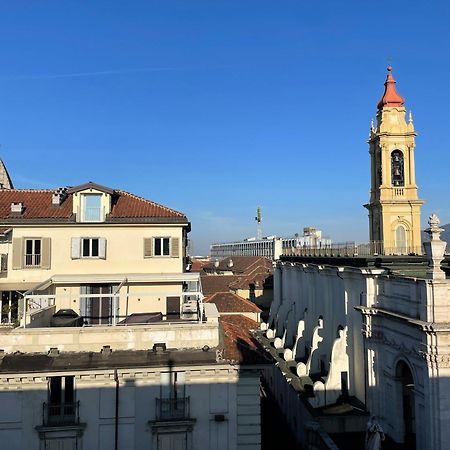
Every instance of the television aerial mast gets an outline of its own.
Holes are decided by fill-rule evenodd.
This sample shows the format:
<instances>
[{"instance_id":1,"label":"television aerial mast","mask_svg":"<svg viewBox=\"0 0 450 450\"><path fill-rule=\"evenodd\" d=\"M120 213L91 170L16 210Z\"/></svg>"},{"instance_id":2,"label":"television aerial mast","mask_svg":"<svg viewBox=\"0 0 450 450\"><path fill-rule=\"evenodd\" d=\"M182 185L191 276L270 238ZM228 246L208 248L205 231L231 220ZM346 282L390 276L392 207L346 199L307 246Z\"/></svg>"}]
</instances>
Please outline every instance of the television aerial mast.
<instances>
[{"instance_id":1,"label":"television aerial mast","mask_svg":"<svg viewBox=\"0 0 450 450\"><path fill-rule=\"evenodd\" d=\"M257 223L257 236L256 234L257 240L261 240L262 238L262 219L261 208L259 207L257 207L256 215L255 220Z\"/></svg>"}]
</instances>

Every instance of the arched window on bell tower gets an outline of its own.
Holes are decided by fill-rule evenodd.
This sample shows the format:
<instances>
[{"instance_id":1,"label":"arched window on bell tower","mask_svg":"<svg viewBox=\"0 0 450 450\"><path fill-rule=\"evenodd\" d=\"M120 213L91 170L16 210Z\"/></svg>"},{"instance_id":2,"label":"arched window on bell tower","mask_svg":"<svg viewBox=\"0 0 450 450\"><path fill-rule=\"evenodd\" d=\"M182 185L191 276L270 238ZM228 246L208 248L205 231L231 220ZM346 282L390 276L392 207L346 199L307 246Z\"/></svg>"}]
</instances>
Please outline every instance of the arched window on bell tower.
<instances>
[{"instance_id":1,"label":"arched window on bell tower","mask_svg":"<svg viewBox=\"0 0 450 450\"><path fill-rule=\"evenodd\" d=\"M391 181L393 186L405 186L404 173L404 162L403 153L399 150L394 150L391 155Z\"/></svg>"},{"instance_id":2,"label":"arched window on bell tower","mask_svg":"<svg viewBox=\"0 0 450 450\"><path fill-rule=\"evenodd\" d=\"M396 249L394 253L403 254L407 254L407 235L405 227L402 225L398 225L395 231L395 245Z\"/></svg>"}]
</instances>

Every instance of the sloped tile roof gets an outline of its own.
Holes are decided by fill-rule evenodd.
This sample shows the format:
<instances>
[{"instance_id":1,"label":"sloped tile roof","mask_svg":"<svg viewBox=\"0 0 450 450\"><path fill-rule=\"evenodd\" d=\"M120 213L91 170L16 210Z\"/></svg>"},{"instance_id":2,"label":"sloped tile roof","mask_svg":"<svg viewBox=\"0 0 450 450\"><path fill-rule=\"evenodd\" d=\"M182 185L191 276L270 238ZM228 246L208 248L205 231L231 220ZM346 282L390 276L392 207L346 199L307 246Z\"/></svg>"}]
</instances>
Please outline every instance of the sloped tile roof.
<instances>
[{"instance_id":1,"label":"sloped tile roof","mask_svg":"<svg viewBox=\"0 0 450 450\"><path fill-rule=\"evenodd\" d=\"M73 198L70 193L59 206L52 205L52 198L53 190L6 189L0 191L0 221L13 222L23 222L35 220L45 221L46 218L50 221L74 221L72 202ZM145 221L145 219L156 219L162 222L169 219L183 222L187 220L186 216L182 213L146 199L134 195L125 191L120 190L116 190L113 195L112 208L110 214L106 217L106 222ZM11 203L23 203L23 213L11 213Z\"/></svg>"},{"instance_id":2,"label":"sloped tile roof","mask_svg":"<svg viewBox=\"0 0 450 450\"><path fill-rule=\"evenodd\" d=\"M258 323L242 315L221 315L219 319L224 334L223 341L224 355L225 359L235 361L244 364L254 364L269 363L268 359L263 348L253 335L251 331L259 329Z\"/></svg>"},{"instance_id":3,"label":"sloped tile roof","mask_svg":"<svg viewBox=\"0 0 450 450\"><path fill-rule=\"evenodd\" d=\"M206 295L210 295L219 292L226 292L230 290L230 285L244 277L240 276L228 275L202 275L201 279L203 294Z\"/></svg>"},{"instance_id":4,"label":"sloped tile roof","mask_svg":"<svg viewBox=\"0 0 450 450\"><path fill-rule=\"evenodd\" d=\"M243 273L248 274L258 268L265 271L269 270L271 273L273 270L273 266L271 260L265 257L259 256L234 256L232 257L228 257L220 261L218 267L215 267L214 263L209 264L204 268L210 271L212 270L225 271L231 271L235 274L239 274Z\"/></svg>"},{"instance_id":5,"label":"sloped tile roof","mask_svg":"<svg viewBox=\"0 0 450 450\"><path fill-rule=\"evenodd\" d=\"M238 295L231 292L220 292L210 296L205 299L205 301L211 303L215 303L219 312L224 313L228 312L230 313L245 312L260 313L261 309L256 305L250 301Z\"/></svg>"}]
</instances>

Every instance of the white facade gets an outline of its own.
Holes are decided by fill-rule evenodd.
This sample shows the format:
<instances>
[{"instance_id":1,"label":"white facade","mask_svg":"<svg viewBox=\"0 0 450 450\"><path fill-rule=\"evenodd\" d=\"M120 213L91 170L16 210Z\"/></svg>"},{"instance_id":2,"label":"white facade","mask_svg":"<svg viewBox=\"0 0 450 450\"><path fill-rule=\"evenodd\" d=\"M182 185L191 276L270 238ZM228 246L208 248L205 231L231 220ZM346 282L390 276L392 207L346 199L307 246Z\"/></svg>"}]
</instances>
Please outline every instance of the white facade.
<instances>
[{"instance_id":1,"label":"white facade","mask_svg":"<svg viewBox=\"0 0 450 450\"><path fill-rule=\"evenodd\" d=\"M450 419L448 406L450 401L450 311L448 307L450 296L450 280L430 273L422 279L389 274L383 269L344 267L288 262L279 262L274 273L275 280L274 299L266 334L273 352L286 361L279 366L291 388L288 392L292 399L284 401L284 411L300 439L306 436L304 420L312 418L306 413L299 417L298 409L292 410L302 389L295 389L299 385L309 384L313 396L304 396L304 401L314 408L323 407L332 409L338 399L354 397L366 407L367 413L377 415L385 432L396 442L416 445L417 450L448 448L450 437ZM329 433L348 431L338 427L345 419L315 418ZM364 432L365 418L359 425L353 420L354 431ZM275 392L277 380L270 376Z\"/></svg>"}]
</instances>

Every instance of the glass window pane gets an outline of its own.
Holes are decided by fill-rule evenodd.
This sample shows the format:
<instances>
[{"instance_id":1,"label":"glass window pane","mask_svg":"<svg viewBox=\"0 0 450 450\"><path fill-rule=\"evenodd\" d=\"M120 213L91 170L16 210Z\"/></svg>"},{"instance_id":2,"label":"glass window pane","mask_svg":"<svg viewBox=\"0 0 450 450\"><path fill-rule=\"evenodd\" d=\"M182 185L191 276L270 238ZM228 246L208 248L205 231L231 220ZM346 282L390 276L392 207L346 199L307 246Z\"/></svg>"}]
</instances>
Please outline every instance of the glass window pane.
<instances>
[{"instance_id":1,"label":"glass window pane","mask_svg":"<svg viewBox=\"0 0 450 450\"><path fill-rule=\"evenodd\" d=\"M31 240L26 240L26 254L32 254L33 252L33 241Z\"/></svg>"},{"instance_id":2,"label":"glass window pane","mask_svg":"<svg viewBox=\"0 0 450 450\"><path fill-rule=\"evenodd\" d=\"M96 257L100 256L99 255L99 240L97 239L92 239L92 251L91 256Z\"/></svg>"},{"instance_id":3,"label":"glass window pane","mask_svg":"<svg viewBox=\"0 0 450 450\"><path fill-rule=\"evenodd\" d=\"M84 220L89 221L100 221L101 217L101 195L93 194L83 195L84 201Z\"/></svg>"},{"instance_id":4,"label":"glass window pane","mask_svg":"<svg viewBox=\"0 0 450 450\"><path fill-rule=\"evenodd\" d=\"M170 255L169 254L169 238L164 238L163 241L163 254L166 256Z\"/></svg>"},{"instance_id":5,"label":"glass window pane","mask_svg":"<svg viewBox=\"0 0 450 450\"><path fill-rule=\"evenodd\" d=\"M88 239L83 239L82 242L83 252L82 254L85 258L86 257L90 256L90 240Z\"/></svg>"},{"instance_id":6,"label":"glass window pane","mask_svg":"<svg viewBox=\"0 0 450 450\"><path fill-rule=\"evenodd\" d=\"M40 255L41 253L41 241L39 240L35 240L34 243L34 252L36 255Z\"/></svg>"},{"instance_id":7,"label":"glass window pane","mask_svg":"<svg viewBox=\"0 0 450 450\"><path fill-rule=\"evenodd\" d=\"M161 238L155 238L155 255L159 256L160 254L161 256Z\"/></svg>"}]
</instances>

